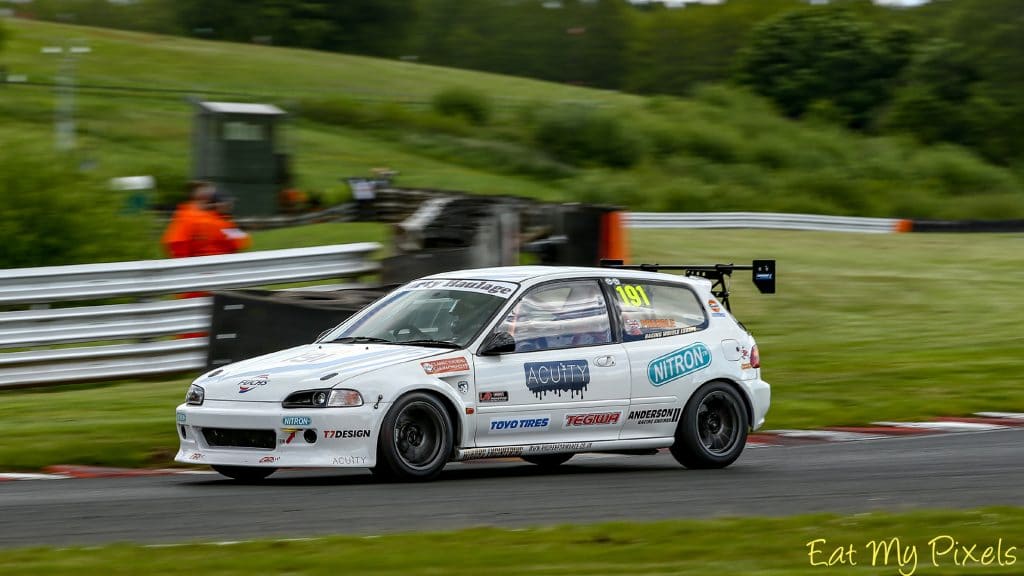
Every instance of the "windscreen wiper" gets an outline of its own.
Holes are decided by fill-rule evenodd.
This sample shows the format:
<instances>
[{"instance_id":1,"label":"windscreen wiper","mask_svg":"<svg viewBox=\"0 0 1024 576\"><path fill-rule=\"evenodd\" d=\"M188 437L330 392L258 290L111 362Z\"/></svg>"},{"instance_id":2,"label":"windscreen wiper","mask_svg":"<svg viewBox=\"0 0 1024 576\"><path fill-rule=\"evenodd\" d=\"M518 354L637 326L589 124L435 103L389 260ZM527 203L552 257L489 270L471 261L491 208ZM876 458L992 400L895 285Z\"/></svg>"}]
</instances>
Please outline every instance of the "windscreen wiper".
<instances>
[{"instance_id":1,"label":"windscreen wiper","mask_svg":"<svg viewBox=\"0 0 1024 576\"><path fill-rule=\"evenodd\" d=\"M462 346L453 342L430 339L414 339L416 340L398 341L394 342L395 344L404 345L426 346L446 348L457 349L461 349Z\"/></svg>"},{"instance_id":2,"label":"windscreen wiper","mask_svg":"<svg viewBox=\"0 0 1024 576\"><path fill-rule=\"evenodd\" d=\"M345 336L329 341L333 343L394 343L393 341L381 338L364 336Z\"/></svg>"}]
</instances>

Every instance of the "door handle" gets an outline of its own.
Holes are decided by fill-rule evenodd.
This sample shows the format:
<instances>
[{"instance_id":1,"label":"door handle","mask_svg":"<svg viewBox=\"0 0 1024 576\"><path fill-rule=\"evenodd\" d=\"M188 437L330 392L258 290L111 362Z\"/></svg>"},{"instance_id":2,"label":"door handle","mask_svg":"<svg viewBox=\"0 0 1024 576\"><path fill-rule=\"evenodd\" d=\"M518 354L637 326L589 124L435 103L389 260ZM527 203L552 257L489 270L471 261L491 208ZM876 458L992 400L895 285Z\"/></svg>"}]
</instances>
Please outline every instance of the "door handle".
<instances>
[{"instance_id":1,"label":"door handle","mask_svg":"<svg viewBox=\"0 0 1024 576\"><path fill-rule=\"evenodd\" d=\"M615 360L614 356L608 355L598 357L594 361L595 365L601 367L610 367L615 366Z\"/></svg>"}]
</instances>

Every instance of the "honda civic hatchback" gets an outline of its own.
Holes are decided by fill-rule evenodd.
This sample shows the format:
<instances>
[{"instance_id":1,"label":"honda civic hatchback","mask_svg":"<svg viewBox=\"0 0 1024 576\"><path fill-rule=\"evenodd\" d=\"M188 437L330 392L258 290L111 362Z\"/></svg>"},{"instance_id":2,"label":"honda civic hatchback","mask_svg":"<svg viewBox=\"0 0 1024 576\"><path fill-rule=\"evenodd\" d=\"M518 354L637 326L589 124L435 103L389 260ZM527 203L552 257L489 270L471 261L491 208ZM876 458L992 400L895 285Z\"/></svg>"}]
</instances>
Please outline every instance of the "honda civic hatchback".
<instances>
[{"instance_id":1,"label":"honda civic hatchback","mask_svg":"<svg viewBox=\"0 0 1024 576\"><path fill-rule=\"evenodd\" d=\"M758 349L753 336L730 313L726 279L736 270L750 270L760 292L775 292L775 262L761 259L750 265L671 266L606 264L595 268L523 266L456 271L424 277L399 287L310 343L214 369L194 380L176 414L180 445L176 461L210 466L228 477L249 481L263 479L279 468L327 467L366 468L383 477L405 480L434 479L448 462L514 456L540 466L555 467L584 452L643 454L666 448L686 468L721 468L733 463L743 451L748 431L761 428L770 404L770 386L762 379Z\"/></svg>"}]
</instances>

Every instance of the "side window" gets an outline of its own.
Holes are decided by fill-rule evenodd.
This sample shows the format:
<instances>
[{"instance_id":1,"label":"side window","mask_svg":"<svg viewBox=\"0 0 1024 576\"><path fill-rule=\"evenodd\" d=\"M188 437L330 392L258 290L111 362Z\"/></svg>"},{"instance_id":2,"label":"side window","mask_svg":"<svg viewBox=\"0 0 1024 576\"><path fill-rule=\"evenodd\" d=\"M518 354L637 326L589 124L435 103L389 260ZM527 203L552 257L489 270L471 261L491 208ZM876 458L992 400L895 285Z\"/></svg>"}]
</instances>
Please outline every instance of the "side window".
<instances>
[{"instance_id":1,"label":"side window","mask_svg":"<svg viewBox=\"0 0 1024 576\"><path fill-rule=\"evenodd\" d=\"M708 326L704 310L696 296L692 291L684 287L665 284L641 282L625 279L608 279L607 281L617 296L616 301L623 321L623 340L627 342L678 335L697 331Z\"/></svg>"},{"instance_id":2,"label":"side window","mask_svg":"<svg viewBox=\"0 0 1024 576\"><path fill-rule=\"evenodd\" d=\"M597 281L575 281L540 286L528 291L511 310L495 330L509 332L516 341L516 352L526 352L611 343L612 339L611 326L603 293Z\"/></svg>"}]
</instances>

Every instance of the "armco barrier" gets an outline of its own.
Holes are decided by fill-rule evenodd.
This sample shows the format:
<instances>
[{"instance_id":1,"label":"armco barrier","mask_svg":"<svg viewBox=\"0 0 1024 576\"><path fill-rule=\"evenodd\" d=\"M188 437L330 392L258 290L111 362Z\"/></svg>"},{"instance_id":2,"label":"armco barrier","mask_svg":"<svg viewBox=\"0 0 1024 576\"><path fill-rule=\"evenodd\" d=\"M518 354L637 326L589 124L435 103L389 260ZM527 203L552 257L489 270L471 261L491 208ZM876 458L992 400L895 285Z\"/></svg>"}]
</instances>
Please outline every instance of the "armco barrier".
<instances>
[{"instance_id":1,"label":"armco barrier","mask_svg":"<svg viewBox=\"0 0 1024 576\"><path fill-rule=\"evenodd\" d=\"M0 388L151 375L201 369L205 366L207 342L205 338L166 339L175 335L206 331L209 327L211 298L173 299L154 299L146 302L5 311L0 313L0 350L11 350L0 354ZM264 286L283 283L337 279L349 280L379 271L379 264L369 257L381 247L375 243L353 244L177 259L6 270L0 271L0 306L8 307L127 297L161 297L171 294L203 290Z\"/></svg>"},{"instance_id":2,"label":"armco barrier","mask_svg":"<svg viewBox=\"0 0 1024 576\"><path fill-rule=\"evenodd\" d=\"M656 213L632 212L627 214L625 221L629 228L742 228L875 233L889 233L910 231L910 221L897 219L774 213L736 212Z\"/></svg>"}]
</instances>

